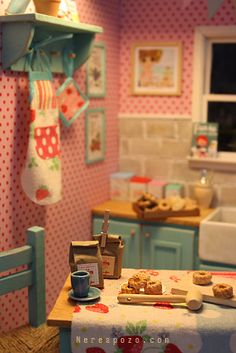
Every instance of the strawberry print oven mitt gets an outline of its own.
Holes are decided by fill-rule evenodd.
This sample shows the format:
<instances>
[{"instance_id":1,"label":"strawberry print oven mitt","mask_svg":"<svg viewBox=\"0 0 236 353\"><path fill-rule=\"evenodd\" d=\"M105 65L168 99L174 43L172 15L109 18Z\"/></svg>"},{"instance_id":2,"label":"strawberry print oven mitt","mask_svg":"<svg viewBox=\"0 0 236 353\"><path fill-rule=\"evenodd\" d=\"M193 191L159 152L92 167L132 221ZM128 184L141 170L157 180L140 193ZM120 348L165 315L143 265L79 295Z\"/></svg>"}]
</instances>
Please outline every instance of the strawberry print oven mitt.
<instances>
[{"instance_id":1,"label":"strawberry print oven mitt","mask_svg":"<svg viewBox=\"0 0 236 353\"><path fill-rule=\"evenodd\" d=\"M29 198L36 203L42 205L46 205L54 203L61 199L61 162L60 139L60 131L58 115L58 109L56 96L52 82L52 77L49 71L49 66L46 65L40 56L44 55L43 60L47 58L41 51L36 53L35 60L40 62L41 71L32 71L32 54L30 57L30 68L29 72L30 88L30 114L29 137L27 155L25 165L22 172L21 179L21 183L24 191Z\"/></svg>"}]
</instances>

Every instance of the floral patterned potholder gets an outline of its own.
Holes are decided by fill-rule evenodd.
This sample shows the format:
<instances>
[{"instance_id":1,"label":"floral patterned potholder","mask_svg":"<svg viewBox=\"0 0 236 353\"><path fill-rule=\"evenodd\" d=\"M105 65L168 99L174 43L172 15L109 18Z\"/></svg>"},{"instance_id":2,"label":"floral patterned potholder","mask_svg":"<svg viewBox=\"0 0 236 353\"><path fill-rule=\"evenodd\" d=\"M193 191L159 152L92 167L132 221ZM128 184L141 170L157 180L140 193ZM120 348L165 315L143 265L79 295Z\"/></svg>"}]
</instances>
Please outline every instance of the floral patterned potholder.
<instances>
[{"instance_id":1,"label":"floral patterned potholder","mask_svg":"<svg viewBox=\"0 0 236 353\"><path fill-rule=\"evenodd\" d=\"M61 87L57 90L57 95L59 107L59 116L65 126L70 126L74 121L87 107L89 103L88 99L80 90L78 86L72 77L68 77Z\"/></svg>"},{"instance_id":2,"label":"floral patterned potholder","mask_svg":"<svg viewBox=\"0 0 236 353\"><path fill-rule=\"evenodd\" d=\"M86 109L89 104L89 101L85 94L84 95L73 78L75 58L76 57L73 49L73 45L69 42L67 47L64 49L62 58L63 62L63 70L67 78L63 84L59 88L56 94L58 99L59 109L59 116L65 126L70 126L81 113Z\"/></svg>"}]
</instances>

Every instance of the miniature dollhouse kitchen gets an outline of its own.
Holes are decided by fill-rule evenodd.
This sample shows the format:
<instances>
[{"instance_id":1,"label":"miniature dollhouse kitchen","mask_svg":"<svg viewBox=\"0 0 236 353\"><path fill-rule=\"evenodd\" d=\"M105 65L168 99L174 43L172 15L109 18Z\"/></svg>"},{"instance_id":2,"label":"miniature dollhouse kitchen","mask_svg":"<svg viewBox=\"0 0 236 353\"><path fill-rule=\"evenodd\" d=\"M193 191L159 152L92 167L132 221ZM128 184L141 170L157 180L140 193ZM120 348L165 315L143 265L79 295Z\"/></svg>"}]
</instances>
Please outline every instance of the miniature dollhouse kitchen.
<instances>
[{"instance_id":1,"label":"miniature dollhouse kitchen","mask_svg":"<svg viewBox=\"0 0 236 353\"><path fill-rule=\"evenodd\" d=\"M236 145L236 4L234 0L165 0L92 0L2 0L0 4L1 48L0 100L0 211L1 218L0 255L0 353L36 352L53 353L155 353L236 353Z\"/></svg>"}]
</instances>

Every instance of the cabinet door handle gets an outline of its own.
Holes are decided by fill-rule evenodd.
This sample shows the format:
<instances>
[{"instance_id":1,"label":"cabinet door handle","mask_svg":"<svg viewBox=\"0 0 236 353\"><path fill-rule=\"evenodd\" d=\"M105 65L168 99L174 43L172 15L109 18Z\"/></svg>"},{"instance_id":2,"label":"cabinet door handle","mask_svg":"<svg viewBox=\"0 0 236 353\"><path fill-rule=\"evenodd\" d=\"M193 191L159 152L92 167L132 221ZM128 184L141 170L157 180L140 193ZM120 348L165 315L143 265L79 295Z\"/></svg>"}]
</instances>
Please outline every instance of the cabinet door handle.
<instances>
[{"instance_id":1,"label":"cabinet door handle","mask_svg":"<svg viewBox=\"0 0 236 353\"><path fill-rule=\"evenodd\" d=\"M130 236L133 236L131 237L135 236L136 233L134 229L131 229L130 232Z\"/></svg>"},{"instance_id":2,"label":"cabinet door handle","mask_svg":"<svg viewBox=\"0 0 236 353\"><path fill-rule=\"evenodd\" d=\"M144 234L145 238L150 238L151 236L152 235L148 232L145 232Z\"/></svg>"}]
</instances>

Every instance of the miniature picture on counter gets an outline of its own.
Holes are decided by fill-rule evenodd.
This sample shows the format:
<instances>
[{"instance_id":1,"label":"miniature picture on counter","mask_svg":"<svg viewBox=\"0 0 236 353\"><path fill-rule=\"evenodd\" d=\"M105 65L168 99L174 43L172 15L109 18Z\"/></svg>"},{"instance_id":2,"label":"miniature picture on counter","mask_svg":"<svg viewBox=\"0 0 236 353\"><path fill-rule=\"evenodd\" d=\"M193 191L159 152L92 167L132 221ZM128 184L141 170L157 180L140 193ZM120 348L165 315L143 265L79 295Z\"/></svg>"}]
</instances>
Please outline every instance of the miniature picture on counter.
<instances>
[{"instance_id":1,"label":"miniature picture on counter","mask_svg":"<svg viewBox=\"0 0 236 353\"><path fill-rule=\"evenodd\" d=\"M106 76L105 72L106 64L106 52L105 47L103 43L97 43L93 46L91 54L87 62L86 69L87 79L86 77L87 83L87 94L89 97L93 97L100 98L105 97L106 85Z\"/></svg>"},{"instance_id":2,"label":"miniature picture on counter","mask_svg":"<svg viewBox=\"0 0 236 353\"><path fill-rule=\"evenodd\" d=\"M181 43L167 43L153 43L135 44L132 49L132 66L133 70L132 79L132 90L134 95L180 95L181 91L181 62L182 50Z\"/></svg>"},{"instance_id":3,"label":"miniature picture on counter","mask_svg":"<svg viewBox=\"0 0 236 353\"><path fill-rule=\"evenodd\" d=\"M89 164L104 160L105 154L105 112L103 108L97 108L95 109L88 109L86 112L86 163Z\"/></svg>"},{"instance_id":4,"label":"miniature picture on counter","mask_svg":"<svg viewBox=\"0 0 236 353\"><path fill-rule=\"evenodd\" d=\"M203 158L215 158L217 157L218 137L218 124L216 123L194 123L193 126L192 140L191 151L191 155L192 157Z\"/></svg>"}]
</instances>

